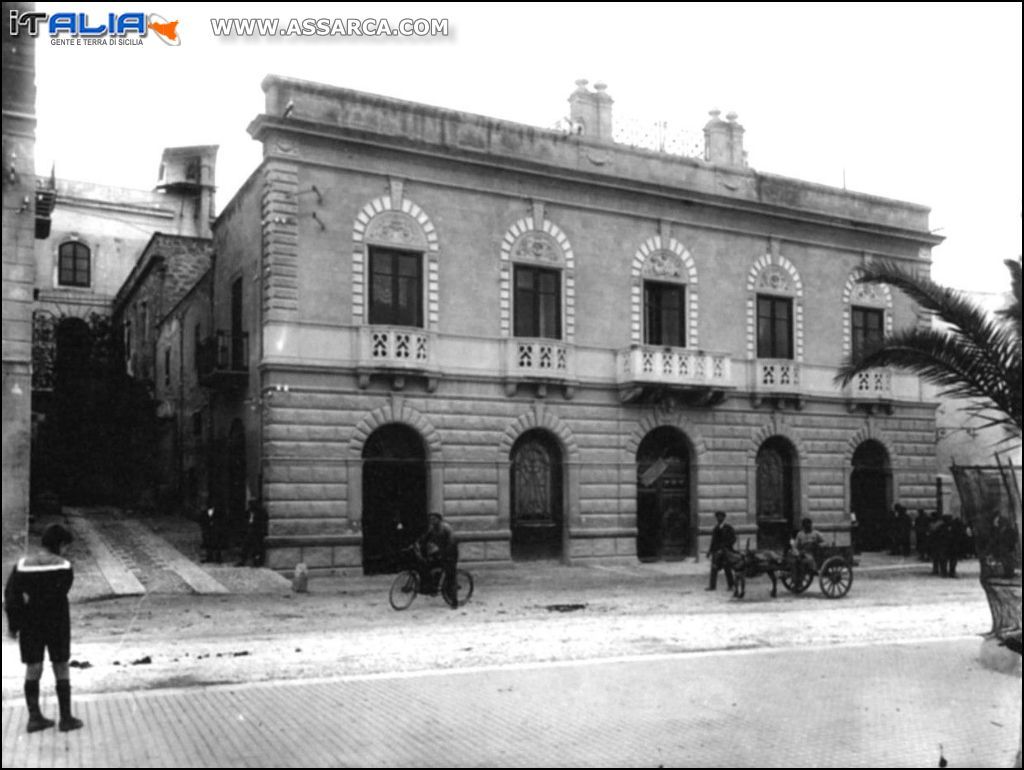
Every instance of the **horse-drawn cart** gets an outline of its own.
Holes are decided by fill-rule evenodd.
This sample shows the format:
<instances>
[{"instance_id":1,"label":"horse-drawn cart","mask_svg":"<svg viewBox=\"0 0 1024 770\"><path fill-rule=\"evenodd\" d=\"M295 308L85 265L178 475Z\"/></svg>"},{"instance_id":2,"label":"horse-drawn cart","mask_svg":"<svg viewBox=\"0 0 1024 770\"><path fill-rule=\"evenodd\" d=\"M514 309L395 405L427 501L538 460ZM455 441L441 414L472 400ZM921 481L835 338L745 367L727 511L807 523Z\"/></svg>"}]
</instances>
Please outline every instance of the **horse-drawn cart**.
<instances>
[{"instance_id":1,"label":"horse-drawn cart","mask_svg":"<svg viewBox=\"0 0 1024 770\"><path fill-rule=\"evenodd\" d=\"M734 597L744 598L746 578L767 573L772 583L772 597L776 596L777 590L776 582L778 577L790 593L799 594L807 590L817 576L822 594L829 599L842 598L849 592L853 582L853 567L857 565L850 546L840 546L833 544L820 547L815 554L816 570L811 570L805 565L798 565L798 555L790 551L781 556L776 552L747 550L743 552L727 552L726 560L730 563L735 577Z\"/></svg>"}]
</instances>

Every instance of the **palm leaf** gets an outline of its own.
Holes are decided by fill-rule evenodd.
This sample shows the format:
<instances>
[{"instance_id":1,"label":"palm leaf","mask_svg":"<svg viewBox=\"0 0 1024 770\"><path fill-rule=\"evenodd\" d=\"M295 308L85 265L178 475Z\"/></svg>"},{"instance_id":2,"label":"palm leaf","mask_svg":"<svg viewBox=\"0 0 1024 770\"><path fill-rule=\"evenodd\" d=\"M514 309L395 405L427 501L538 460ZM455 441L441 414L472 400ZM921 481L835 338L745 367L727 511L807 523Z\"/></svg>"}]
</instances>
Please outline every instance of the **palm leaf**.
<instances>
[{"instance_id":1,"label":"palm leaf","mask_svg":"<svg viewBox=\"0 0 1024 770\"><path fill-rule=\"evenodd\" d=\"M996 329L989 338L988 347L983 350L962 335L931 329L906 329L887 337L881 348L857 360L843 361L834 380L841 385L846 385L859 373L870 368L893 367L908 370L942 388L942 395L980 400L996 407L1020 430L1022 405L1021 392L1021 372L1019 348L1005 329Z\"/></svg>"},{"instance_id":2,"label":"palm leaf","mask_svg":"<svg viewBox=\"0 0 1024 770\"><path fill-rule=\"evenodd\" d=\"M1022 338L1022 326L1021 261L1008 259L1003 261L1010 271L1013 301L1008 307L997 311L996 315L1014 324L1018 339Z\"/></svg>"},{"instance_id":3,"label":"palm leaf","mask_svg":"<svg viewBox=\"0 0 1024 770\"><path fill-rule=\"evenodd\" d=\"M871 263L862 269L858 281L864 283L883 283L895 286L925 309L935 314L949 326L949 330L911 329L898 332L885 339L881 348L856 360L848 358L840 367L834 381L845 386L859 373L871 368L890 367L906 369L942 388L942 395L973 399L979 402L967 410L976 413L983 413L995 406L1006 418L985 416L987 424L1014 425L1019 435L1021 427L1020 263L1008 260L1016 301L1016 312L1012 306L1000 315L1015 320L1011 325L991 318L963 293L935 284L930 278L912 273L891 262L883 261Z\"/></svg>"},{"instance_id":4,"label":"palm leaf","mask_svg":"<svg viewBox=\"0 0 1024 770\"><path fill-rule=\"evenodd\" d=\"M860 269L859 283L883 283L896 287L922 307L940 317L953 331L962 335L981 350L987 349L997 332L1003 329L1003 324L993 319L964 293L938 284L926 277L905 270L897 264L886 260L878 260ZM1017 335L1018 343L1021 336Z\"/></svg>"}]
</instances>

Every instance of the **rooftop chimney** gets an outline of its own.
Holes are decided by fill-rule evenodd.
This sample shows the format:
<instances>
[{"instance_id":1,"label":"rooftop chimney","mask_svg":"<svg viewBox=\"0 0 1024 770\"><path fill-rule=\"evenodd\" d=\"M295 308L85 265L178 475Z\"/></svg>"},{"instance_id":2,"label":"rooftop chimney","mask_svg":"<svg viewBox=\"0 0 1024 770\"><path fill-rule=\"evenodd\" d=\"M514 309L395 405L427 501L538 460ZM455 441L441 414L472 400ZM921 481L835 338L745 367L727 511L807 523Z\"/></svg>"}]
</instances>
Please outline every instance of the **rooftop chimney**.
<instances>
[{"instance_id":1,"label":"rooftop chimney","mask_svg":"<svg viewBox=\"0 0 1024 770\"><path fill-rule=\"evenodd\" d=\"M737 114L733 112L728 113L725 120L720 119L721 111L716 109L709 112L711 119L704 127L705 143L705 160L711 163L746 167L746 154L743 148L743 139L744 129L737 121Z\"/></svg>"},{"instance_id":2,"label":"rooftop chimney","mask_svg":"<svg viewBox=\"0 0 1024 770\"><path fill-rule=\"evenodd\" d=\"M588 82L585 78L576 81L577 89L569 96L570 110L570 119L574 125L580 127L579 133L584 136L605 141L612 141L612 111L613 99L606 93L607 85L600 82L594 84L594 92L587 88Z\"/></svg>"}]
</instances>

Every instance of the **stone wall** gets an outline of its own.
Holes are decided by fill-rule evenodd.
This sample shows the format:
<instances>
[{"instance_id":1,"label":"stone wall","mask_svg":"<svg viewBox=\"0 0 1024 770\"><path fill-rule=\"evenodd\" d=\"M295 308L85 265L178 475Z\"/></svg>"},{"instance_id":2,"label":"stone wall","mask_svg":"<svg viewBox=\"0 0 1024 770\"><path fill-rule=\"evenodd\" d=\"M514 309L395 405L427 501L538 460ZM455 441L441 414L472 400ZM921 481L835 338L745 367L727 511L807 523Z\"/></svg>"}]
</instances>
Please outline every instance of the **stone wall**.
<instances>
[{"instance_id":1,"label":"stone wall","mask_svg":"<svg viewBox=\"0 0 1024 770\"><path fill-rule=\"evenodd\" d=\"M532 426L552 431L562 448L565 484L564 508L572 536L572 557L635 556L637 472L636 447L649 430L664 425L676 427L689 441L696 508L693 525L700 542L691 555L705 552L714 510L725 510L741 534L756 540L754 467L757 449L766 437L782 435L798 449L799 509L795 516L811 515L824 532L835 532L838 542L848 542L851 459L856 446L870 438L881 442L893 457L894 497L912 508L928 506L933 498L933 418L928 407L900 408L895 416L875 417L849 413L842 402L811 402L800 412L757 411L738 399L709 410L622 406L607 392L582 390L572 400L507 397L499 387L444 381L433 394L412 388L401 395L376 386L362 392L346 377L273 371L270 379L289 382L287 392L277 392L266 414L264 468L274 566L285 568L302 559L312 567L359 566L362 517L369 513L361 508L362 444L374 429L394 421L413 426L428 447L428 496L431 507L443 510L466 544L463 559L508 559L510 450L515 437Z\"/></svg>"}]
</instances>

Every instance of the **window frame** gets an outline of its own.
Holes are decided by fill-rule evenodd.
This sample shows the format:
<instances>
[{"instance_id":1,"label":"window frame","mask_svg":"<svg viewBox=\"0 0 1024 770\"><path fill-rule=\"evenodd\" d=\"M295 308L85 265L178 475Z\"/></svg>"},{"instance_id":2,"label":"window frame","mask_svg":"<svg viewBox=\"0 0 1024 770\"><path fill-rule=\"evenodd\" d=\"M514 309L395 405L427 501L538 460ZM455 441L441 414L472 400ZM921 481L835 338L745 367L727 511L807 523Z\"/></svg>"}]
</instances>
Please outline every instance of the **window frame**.
<instances>
[{"instance_id":1,"label":"window frame","mask_svg":"<svg viewBox=\"0 0 1024 770\"><path fill-rule=\"evenodd\" d=\"M851 305L850 330L851 335L850 340L852 357L856 360L866 356L880 348L883 344L885 336L885 310L881 308ZM871 328L862 322L870 318L877 319L877 326ZM877 331L877 338L869 341L867 331ZM857 323L860 317L862 323Z\"/></svg>"},{"instance_id":2,"label":"window frame","mask_svg":"<svg viewBox=\"0 0 1024 770\"><path fill-rule=\"evenodd\" d=\"M370 246L368 251L367 320L370 325L395 326L425 329L424 314L424 253L416 251L409 251L382 246ZM377 300L377 275L386 276L391 301L386 304ZM404 293L410 299L415 299L415 307L399 305L398 300ZM404 265L415 266L413 275L401 273ZM377 269L385 260L389 260L388 271L382 271Z\"/></svg>"},{"instance_id":3,"label":"window frame","mask_svg":"<svg viewBox=\"0 0 1024 770\"><path fill-rule=\"evenodd\" d=\"M514 264L512 282L513 300L513 336L517 338L546 339L562 340L563 330L562 270L530 264ZM520 286L520 277L528 274L532 275L531 285L527 287ZM540 284L544 278L554 279L554 289L546 289ZM545 298L549 298L555 304L550 308L543 307ZM553 331L547 328L551 324L555 325Z\"/></svg>"},{"instance_id":4,"label":"window frame","mask_svg":"<svg viewBox=\"0 0 1024 770\"><path fill-rule=\"evenodd\" d=\"M79 288L91 288L91 248L86 244L77 240L70 240L59 244L57 251L57 285L62 287ZM65 269L65 259L71 262L69 270ZM83 262L84 264L84 278L81 277ZM68 279L64 280L67 274Z\"/></svg>"},{"instance_id":5,"label":"window frame","mask_svg":"<svg viewBox=\"0 0 1024 770\"><path fill-rule=\"evenodd\" d=\"M795 332L794 301L793 297L767 294L757 294L755 314L756 326L756 358L761 359L795 360ZM776 311L782 307L787 307L786 317L782 318ZM780 324L786 324L785 337L780 337ZM785 339L785 351L780 351L778 347L781 339ZM763 313L763 303L768 303L769 313ZM766 322L768 326L767 335L763 330L762 322ZM769 348L765 350L766 343Z\"/></svg>"},{"instance_id":6,"label":"window frame","mask_svg":"<svg viewBox=\"0 0 1024 770\"><path fill-rule=\"evenodd\" d=\"M687 285L682 283L650 280L643 280L644 319L643 339L646 346L687 348L687 320L686 316L687 302ZM662 294L678 294L679 300L677 323L678 344L665 341L665 307ZM654 293L660 295L657 303L650 302ZM656 324L652 322L654 309L658 310ZM656 330L658 339L654 339Z\"/></svg>"}]
</instances>

